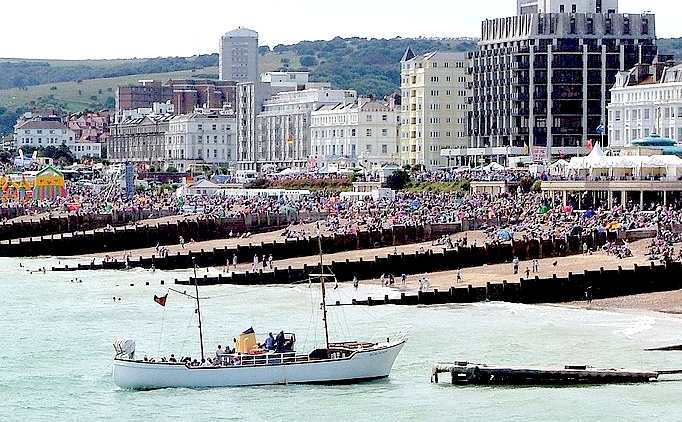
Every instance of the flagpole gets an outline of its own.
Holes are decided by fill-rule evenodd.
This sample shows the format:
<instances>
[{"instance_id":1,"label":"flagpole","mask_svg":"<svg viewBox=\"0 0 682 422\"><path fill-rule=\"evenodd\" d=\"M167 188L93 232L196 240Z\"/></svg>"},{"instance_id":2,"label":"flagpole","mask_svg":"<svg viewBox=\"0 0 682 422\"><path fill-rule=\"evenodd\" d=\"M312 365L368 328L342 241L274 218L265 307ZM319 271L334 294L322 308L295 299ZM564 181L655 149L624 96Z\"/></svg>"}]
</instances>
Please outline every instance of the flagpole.
<instances>
[{"instance_id":1,"label":"flagpole","mask_svg":"<svg viewBox=\"0 0 682 422\"><path fill-rule=\"evenodd\" d=\"M198 323L200 342L201 358L204 362L204 349L203 340L202 323L200 307L200 303L197 278L195 257L192 257L193 268L194 272L194 281L196 294L196 298L198 319Z\"/></svg>"}]
</instances>

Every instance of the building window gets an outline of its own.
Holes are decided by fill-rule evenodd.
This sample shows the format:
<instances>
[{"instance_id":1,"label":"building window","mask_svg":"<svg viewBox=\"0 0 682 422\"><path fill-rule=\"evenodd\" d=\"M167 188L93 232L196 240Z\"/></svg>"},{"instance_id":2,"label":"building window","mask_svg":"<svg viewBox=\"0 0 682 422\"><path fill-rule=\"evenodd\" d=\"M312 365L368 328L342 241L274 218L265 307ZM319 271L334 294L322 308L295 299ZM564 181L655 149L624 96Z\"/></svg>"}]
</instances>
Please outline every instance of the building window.
<instances>
[{"instance_id":1,"label":"building window","mask_svg":"<svg viewBox=\"0 0 682 422\"><path fill-rule=\"evenodd\" d=\"M373 129L370 128L366 129L366 135L367 137L371 137L372 135L372 130Z\"/></svg>"},{"instance_id":2,"label":"building window","mask_svg":"<svg viewBox=\"0 0 682 422\"><path fill-rule=\"evenodd\" d=\"M596 0L596 13L602 13L602 0Z\"/></svg>"}]
</instances>

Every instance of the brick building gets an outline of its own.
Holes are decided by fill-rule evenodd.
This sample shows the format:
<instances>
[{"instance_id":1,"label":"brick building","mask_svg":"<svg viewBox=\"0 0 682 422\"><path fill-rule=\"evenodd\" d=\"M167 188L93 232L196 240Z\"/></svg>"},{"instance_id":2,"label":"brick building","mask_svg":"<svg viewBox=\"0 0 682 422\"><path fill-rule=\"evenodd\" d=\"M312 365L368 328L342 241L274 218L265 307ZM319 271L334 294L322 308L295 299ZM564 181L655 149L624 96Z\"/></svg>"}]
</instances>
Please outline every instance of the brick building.
<instances>
[{"instance_id":1,"label":"brick building","mask_svg":"<svg viewBox=\"0 0 682 422\"><path fill-rule=\"evenodd\" d=\"M237 83L233 81L220 81L204 79L184 79L182 80L170 80L165 83L158 81L140 81L137 85L118 86L116 94L116 107L117 113L127 110L142 108L152 108L154 103L164 103L170 100L173 104L175 114L185 114L192 113L196 107L207 107L213 109L221 108L227 103L235 110L235 103Z\"/></svg>"}]
</instances>

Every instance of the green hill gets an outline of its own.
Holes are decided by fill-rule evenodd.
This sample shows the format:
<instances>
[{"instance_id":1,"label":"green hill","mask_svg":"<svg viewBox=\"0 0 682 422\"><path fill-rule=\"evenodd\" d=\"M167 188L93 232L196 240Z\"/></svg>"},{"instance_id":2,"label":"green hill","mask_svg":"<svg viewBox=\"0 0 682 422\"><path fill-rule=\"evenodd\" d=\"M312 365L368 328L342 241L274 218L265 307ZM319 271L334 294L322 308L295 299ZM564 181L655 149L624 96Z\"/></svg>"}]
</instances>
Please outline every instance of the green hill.
<instances>
[{"instance_id":1,"label":"green hill","mask_svg":"<svg viewBox=\"0 0 682 422\"><path fill-rule=\"evenodd\" d=\"M116 86L135 82L140 79L203 78L217 78L218 54L196 56L141 59L94 60L48 60L0 59L0 134L9 132L18 114L34 107L55 107L69 112L112 107ZM362 95L384 96L398 89L400 81L399 61L408 45L418 54L434 50L457 51L468 51L476 48L476 40L467 38L438 39L414 38L375 39L338 37L331 40L319 41L305 41L290 45L260 46L260 66L262 71L281 70L309 70L314 81L330 81L335 88L355 89ZM671 54L682 60L682 38L658 40L660 53Z\"/></svg>"}]
</instances>

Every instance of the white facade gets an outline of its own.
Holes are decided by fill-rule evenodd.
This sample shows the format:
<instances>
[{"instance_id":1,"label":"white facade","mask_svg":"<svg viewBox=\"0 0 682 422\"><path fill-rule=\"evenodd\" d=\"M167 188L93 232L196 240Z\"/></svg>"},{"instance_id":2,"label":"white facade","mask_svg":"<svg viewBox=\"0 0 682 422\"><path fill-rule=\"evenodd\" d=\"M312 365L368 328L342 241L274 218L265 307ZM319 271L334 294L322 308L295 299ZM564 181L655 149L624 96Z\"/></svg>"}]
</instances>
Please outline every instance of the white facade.
<instances>
[{"instance_id":1,"label":"white facade","mask_svg":"<svg viewBox=\"0 0 682 422\"><path fill-rule=\"evenodd\" d=\"M51 147L57 148L62 145L66 145L77 160L87 157L97 158L101 158L101 144L97 142L76 140L74 132L58 120L43 120L39 119L27 121L18 125L14 131L15 142L18 147L27 146L36 148L40 147L44 148Z\"/></svg>"},{"instance_id":2,"label":"white facade","mask_svg":"<svg viewBox=\"0 0 682 422\"><path fill-rule=\"evenodd\" d=\"M654 81L646 78L646 83L628 84L628 80L633 76L633 71L619 73L616 79L616 83L611 91L611 102L608 107L609 119L609 144L613 147L624 147L634 140L643 138L655 133L663 137L673 139L682 142L682 65L667 68L659 81Z\"/></svg>"},{"instance_id":3,"label":"white facade","mask_svg":"<svg viewBox=\"0 0 682 422\"><path fill-rule=\"evenodd\" d=\"M97 142L83 141L74 141L66 144L69 149L76 159L80 160L84 158L101 158L101 143Z\"/></svg>"},{"instance_id":4,"label":"white facade","mask_svg":"<svg viewBox=\"0 0 682 422\"><path fill-rule=\"evenodd\" d=\"M185 171L195 164L222 165L232 167L235 159L236 119L233 114L225 114L214 112L203 112L199 111L192 114L175 116L169 123L169 127L166 136L166 158L165 163L167 167L174 166L180 171Z\"/></svg>"},{"instance_id":5,"label":"white facade","mask_svg":"<svg viewBox=\"0 0 682 422\"><path fill-rule=\"evenodd\" d=\"M618 13L618 0L517 0L517 15L540 13Z\"/></svg>"},{"instance_id":6,"label":"white facade","mask_svg":"<svg viewBox=\"0 0 682 422\"><path fill-rule=\"evenodd\" d=\"M240 27L227 33L221 37L219 49L219 76L221 81L254 82L258 80L258 61L259 57L258 48L258 33L252 30Z\"/></svg>"},{"instance_id":7,"label":"white facade","mask_svg":"<svg viewBox=\"0 0 682 422\"><path fill-rule=\"evenodd\" d=\"M466 127L467 119L467 86L468 78L467 73L468 65L466 53L435 52L416 57L409 49L401 62L401 88L402 94L400 148L400 165L422 165L431 168L448 165L447 160L441 157L440 151L444 149L465 148L469 143Z\"/></svg>"},{"instance_id":8,"label":"white facade","mask_svg":"<svg viewBox=\"0 0 682 422\"><path fill-rule=\"evenodd\" d=\"M241 168L253 170L258 170L265 164L271 164L280 167L305 167L311 159L310 128L312 112L322 105L353 102L357 99L357 94L353 91L322 89L312 89L308 90L280 92L263 103L263 112L256 117L256 131L252 149L254 161L243 162Z\"/></svg>"},{"instance_id":9,"label":"white facade","mask_svg":"<svg viewBox=\"0 0 682 422\"><path fill-rule=\"evenodd\" d=\"M57 147L63 144L73 144L75 137L74 132L60 122L28 121L15 129L15 141L18 146L42 147L45 148L50 146Z\"/></svg>"},{"instance_id":10,"label":"white facade","mask_svg":"<svg viewBox=\"0 0 682 422\"><path fill-rule=\"evenodd\" d=\"M399 113L393 105L361 98L359 101L351 104L345 103L322 106L311 114L312 154L319 167L329 163L347 164L347 167L373 167L377 165L397 163L399 159L398 143L399 133Z\"/></svg>"}]
</instances>

